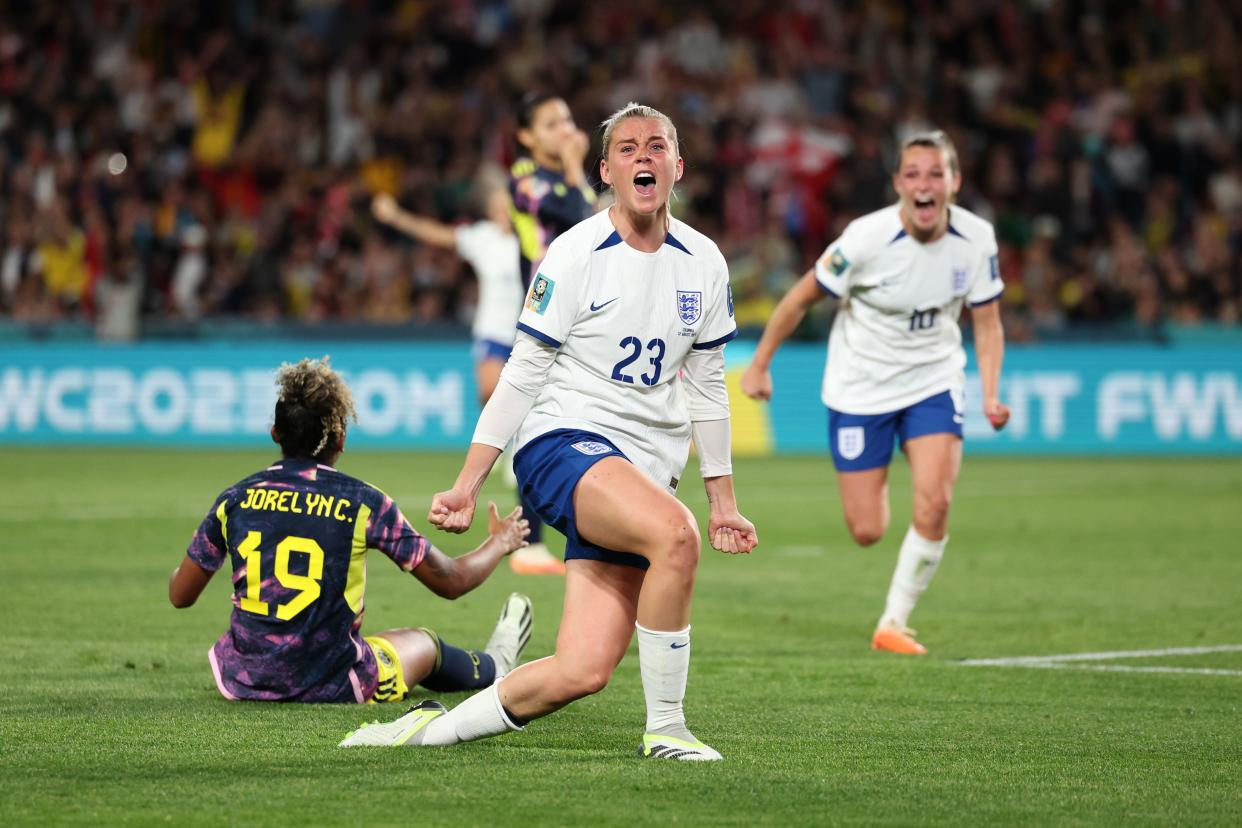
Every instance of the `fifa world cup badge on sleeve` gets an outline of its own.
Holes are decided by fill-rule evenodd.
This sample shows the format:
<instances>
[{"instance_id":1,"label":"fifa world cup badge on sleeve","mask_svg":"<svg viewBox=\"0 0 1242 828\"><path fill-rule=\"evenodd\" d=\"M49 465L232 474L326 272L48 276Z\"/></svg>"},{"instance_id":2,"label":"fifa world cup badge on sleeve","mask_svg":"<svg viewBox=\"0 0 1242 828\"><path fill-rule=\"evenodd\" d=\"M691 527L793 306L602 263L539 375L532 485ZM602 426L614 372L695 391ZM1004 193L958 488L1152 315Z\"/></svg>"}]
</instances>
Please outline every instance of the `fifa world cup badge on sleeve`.
<instances>
[{"instance_id":1,"label":"fifa world cup badge on sleeve","mask_svg":"<svg viewBox=\"0 0 1242 828\"><path fill-rule=\"evenodd\" d=\"M839 276L849 267L849 262L841 252L839 248L832 250L827 263L827 267L834 275Z\"/></svg>"},{"instance_id":2,"label":"fifa world cup badge on sleeve","mask_svg":"<svg viewBox=\"0 0 1242 828\"><path fill-rule=\"evenodd\" d=\"M540 273L533 281L527 303L529 309L541 315L545 313L553 293L555 283Z\"/></svg>"}]
</instances>

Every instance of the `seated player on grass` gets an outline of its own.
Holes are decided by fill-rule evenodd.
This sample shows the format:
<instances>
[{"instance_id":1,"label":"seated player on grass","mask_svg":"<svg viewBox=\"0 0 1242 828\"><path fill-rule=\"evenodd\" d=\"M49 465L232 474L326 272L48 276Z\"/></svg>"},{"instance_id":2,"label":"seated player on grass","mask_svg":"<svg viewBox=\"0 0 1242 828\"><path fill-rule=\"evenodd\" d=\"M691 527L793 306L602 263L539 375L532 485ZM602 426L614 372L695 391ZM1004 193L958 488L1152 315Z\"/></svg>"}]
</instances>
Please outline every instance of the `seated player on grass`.
<instances>
[{"instance_id":1,"label":"seated player on grass","mask_svg":"<svg viewBox=\"0 0 1242 828\"><path fill-rule=\"evenodd\" d=\"M514 592L506 601L493 634L482 652L453 647L427 628L394 629L363 638L360 631L364 608L367 549L378 549L438 595L452 600L483 583L504 556L525 545L528 526L519 507L502 520L493 502L489 509L489 536L478 548L457 558L446 556L411 526L393 500L379 490L333 468L344 447L347 420L355 418L351 391L325 358L281 366L272 438L282 447L282 459L225 490L214 503L169 582L169 599L177 609L193 605L216 570L231 558L234 588L231 627L208 652L219 692L228 699L313 702L380 702L401 700L417 683L437 692L486 688L513 668L530 635L531 610L529 598Z\"/></svg>"}]
</instances>

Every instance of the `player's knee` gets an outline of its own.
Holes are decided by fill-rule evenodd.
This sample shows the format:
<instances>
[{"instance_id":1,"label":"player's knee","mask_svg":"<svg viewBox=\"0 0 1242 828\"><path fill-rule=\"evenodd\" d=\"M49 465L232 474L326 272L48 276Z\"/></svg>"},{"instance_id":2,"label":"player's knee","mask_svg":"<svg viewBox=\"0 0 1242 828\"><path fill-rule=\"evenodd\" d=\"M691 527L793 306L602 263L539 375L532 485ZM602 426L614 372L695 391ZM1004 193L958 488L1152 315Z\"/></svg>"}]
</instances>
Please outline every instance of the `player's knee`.
<instances>
[{"instance_id":1,"label":"player's knee","mask_svg":"<svg viewBox=\"0 0 1242 828\"><path fill-rule=\"evenodd\" d=\"M915 520L916 528L930 530L934 535L942 532L947 522L951 499L947 491L924 496L919 498L915 509Z\"/></svg>"},{"instance_id":2,"label":"player's knee","mask_svg":"<svg viewBox=\"0 0 1242 828\"><path fill-rule=\"evenodd\" d=\"M578 699L601 692L607 685L611 677L612 670L606 667L598 665L579 665L566 670L562 674L563 681L561 689L569 701Z\"/></svg>"},{"instance_id":3,"label":"player's knee","mask_svg":"<svg viewBox=\"0 0 1242 828\"><path fill-rule=\"evenodd\" d=\"M679 518L670 528L663 540L660 556L664 565L692 574L696 570L701 552L701 536L696 523L691 519Z\"/></svg>"},{"instance_id":4,"label":"player's knee","mask_svg":"<svg viewBox=\"0 0 1242 828\"><path fill-rule=\"evenodd\" d=\"M874 518L848 520L847 524L852 537L859 546L867 547L876 544L883 538L886 528L883 521Z\"/></svg>"}]
</instances>

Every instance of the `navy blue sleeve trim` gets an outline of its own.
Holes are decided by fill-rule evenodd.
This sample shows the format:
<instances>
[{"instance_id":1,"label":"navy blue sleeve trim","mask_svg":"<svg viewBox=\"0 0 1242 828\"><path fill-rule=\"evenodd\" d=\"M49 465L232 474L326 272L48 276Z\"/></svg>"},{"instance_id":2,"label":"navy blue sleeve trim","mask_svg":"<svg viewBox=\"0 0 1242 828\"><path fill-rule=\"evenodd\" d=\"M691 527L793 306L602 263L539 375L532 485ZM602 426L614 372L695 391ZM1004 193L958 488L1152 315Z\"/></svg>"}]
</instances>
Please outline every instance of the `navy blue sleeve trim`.
<instances>
[{"instance_id":1,"label":"navy blue sleeve trim","mask_svg":"<svg viewBox=\"0 0 1242 828\"><path fill-rule=\"evenodd\" d=\"M736 328L724 336L712 341L704 343L694 343L691 347L695 350L708 350L724 344L734 339L739 334Z\"/></svg>"},{"instance_id":2,"label":"navy blue sleeve trim","mask_svg":"<svg viewBox=\"0 0 1242 828\"><path fill-rule=\"evenodd\" d=\"M561 342L520 322L517 325L517 329L541 341L542 342L555 348L559 348L563 345Z\"/></svg>"},{"instance_id":3,"label":"navy blue sleeve trim","mask_svg":"<svg viewBox=\"0 0 1242 828\"><path fill-rule=\"evenodd\" d=\"M972 308L976 308L985 306L997 301L1001 298L1003 291L990 298L979 302L973 302L968 305Z\"/></svg>"},{"instance_id":4,"label":"navy blue sleeve trim","mask_svg":"<svg viewBox=\"0 0 1242 828\"><path fill-rule=\"evenodd\" d=\"M836 299L840 299L841 296L826 286L816 278L816 284L822 292Z\"/></svg>"}]
</instances>

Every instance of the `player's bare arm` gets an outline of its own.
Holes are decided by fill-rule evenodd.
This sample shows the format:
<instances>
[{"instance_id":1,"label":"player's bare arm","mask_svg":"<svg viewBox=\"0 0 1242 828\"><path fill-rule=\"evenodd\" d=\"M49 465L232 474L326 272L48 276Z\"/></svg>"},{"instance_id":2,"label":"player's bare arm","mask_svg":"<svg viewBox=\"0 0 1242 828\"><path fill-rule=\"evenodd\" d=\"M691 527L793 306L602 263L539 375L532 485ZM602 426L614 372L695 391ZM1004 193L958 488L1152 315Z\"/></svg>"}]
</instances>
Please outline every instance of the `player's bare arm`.
<instances>
[{"instance_id":1,"label":"player's bare arm","mask_svg":"<svg viewBox=\"0 0 1242 828\"><path fill-rule=\"evenodd\" d=\"M452 489L435 494L428 516L428 521L437 528L454 533L464 533L471 525L478 494L492 467L501 453L500 449L481 443L471 443L465 462Z\"/></svg>"},{"instance_id":2,"label":"player's bare arm","mask_svg":"<svg viewBox=\"0 0 1242 828\"><path fill-rule=\"evenodd\" d=\"M1005 426L1010 416L1009 408L999 400L999 381L1004 351L1004 336L999 302L992 302L971 309L976 354L983 391L983 412L995 430L1000 430Z\"/></svg>"},{"instance_id":3,"label":"player's bare arm","mask_svg":"<svg viewBox=\"0 0 1242 828\"><path fill-rule=\"evenodd\" d=\"M810 308L828 295L820 288L813 269L808 271L788 291L775 308L756 347L752 361L741 377L741 388L748 397L758 400L770 400L772 395L772 382L770 374L770 363L779 347L797 328Z\"/></svg>"},{"instance_id":4,"label":"player's bare arm","mask_svg":"<svg viewBox=\"0 0 1242 828\"><path fill-rule=\"evenodd\" d=\"M526 546L526 537L529 532L529 523L523 518L520 505L502 519L494 502L489 502L488 515L489 537L474 550L458 557L452 557L431 546L422 564L414 569L414 575L426 586L442 598L454 599L474 589L488 577L502 558L519 548Z\"/></svg>"},{"instance_id":5,"label":"player's bare arm","mask_svg":"<svg viewBox=\"0 0 1242 828\"><path fill-rule=\"evenodd\" d=\"M757 532L753 524L739 513L737 506L731 475L725 475L717 477L705 478L704 483L710 508L709 527L708 535L712 546L719 551L734 554L751 552L758 544Z\"/></svg>"},{"instance_id":6,"label":"player's bare arm","mask_svg":"<svg viewBox=\"0 0 1242 828\"><path fill-rule=\"evenodd\" d=\"M392 197L386 194L379 194L372 200L372 214L378 221L422 242L449 249L456 249L456 231L449 225L411 213L402 209Z\"/></svg>"},{"instance_id":7,"label":"player's bare arm","mask_svg":"<svg viewBox=\"0 0 1242 828\"><path fill-rule=\"evenodd\" d=\"M187 555L178 567L173 571L169 581L169 601L177 609L190 607L195 603L214 573L203 568Z\"/></svg>"}]
</instances>

